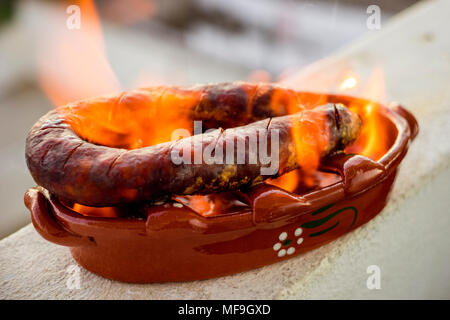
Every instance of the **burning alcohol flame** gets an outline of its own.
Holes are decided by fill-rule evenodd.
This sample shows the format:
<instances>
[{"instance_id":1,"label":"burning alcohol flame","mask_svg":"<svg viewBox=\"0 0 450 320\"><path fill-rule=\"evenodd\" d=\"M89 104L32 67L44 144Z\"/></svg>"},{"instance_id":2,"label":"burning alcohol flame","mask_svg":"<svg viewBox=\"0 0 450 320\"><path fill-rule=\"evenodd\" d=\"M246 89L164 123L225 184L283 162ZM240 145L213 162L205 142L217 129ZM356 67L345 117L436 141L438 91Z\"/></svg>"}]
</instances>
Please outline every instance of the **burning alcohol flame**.
<instances>
[{"instance_id":1,"label":"burning alcohol flame","mask_svg":"<svg viewBox=\"0 0 450 320\"><path fill-rule=\"evenodd\" d=\"M192 125L185 112L193 105L194 94L183 94L175 89L167 88L163 90L141 89L128 94L105 96L105 94L115 93L121 90L119 83L108 62L103 42L101 26L93 0L81 0L73 2L79 6L80 26L71 28L66 24L68 16L64 8L60 7L46 19L48 28L38 34L46 34L38 51L40 85L56 106L68 105L60 111L65 113L66 119L80 136L91 142L104 145L134 149L171 140L172 131L181 128L191 129ZM136 0L127 4L138 8L145 7L143 14L150 15L154 8L146 7L151 2ZM73 103L73 101L89 99L87 103Z\"/></svg>"},{"instance_id":2,"label":"burning alcohol flame","mask_svg":"<svg viewBox=\"0 0 450 320\"><path fill-rule=\"evenodd\" d=\"M129 0L125 1L121 0L109 0L107 5L105 9L105 14L110 18L115 21L125 24L130 24L139 22L144 21L155 14L157 7L156 1L152 0Z\"/></svg>"},{"instance_id":3,"label":"burning alcohol flame","mask_svg":"<svg viewBox=\"0 0 450 320\"><path fill-rule=\"evenodd\" d=\"M355 88L357 84L357 81L355 77L349 77L342 81L342 82L339 87L340 90L344 90L351 89Z\"/></svg>"},{"instance_id":4,"label":"burning alcohol flame","mask_svg":"<svg viewBox=\"0 0 450 320\"><path fill-rule=\"evenodd\" d=\"M78 19L79 24L70 25L67 20L72 18L66 12L65 8L59 7L46 18L46 23L39 26L39 31L36 35L38 42L38 75L43 89L57 107L58 106L74 101L104 94L120 91L120 85L106 57L100 22L93 1L89 0L73 1L80 9L72 14L79 14Z\"/></svg>"},{"instance_id":5,"label":"burning alcohol flame","mask_svg":"<svg viewBox=\"0 0 450 320\"><path fill-rule=\"evenodd\" d=\"M81 0L74 2L80 6L81 18L81 29L69 29L65 27L67 17L65 10L61 10L62 15L48 19L46 25L50 27L38 34L46 34L46 39L40 39L39 52L39 75L43 89L57 106L66 105L67 119L80 136L98 144L131 149L147 146L171 140L173 131L180 128L192 128L192 121L188 116L188 112L198 101L200 93L174 88L144 88L120 95L103 96L122 90L108 62L105 52L99 19L92 0ZM356 94L374 101L384 101L384 82L382 69L377 67L365 85L351 69L343 66L344 71L324 68L322 62L282 80L280 84L296 90L326 92L334 91L344 94ZM317 170L320 164L319 151L328 138L323 134L323 121L319 119L313 124L300 128L293 126L292 133L296 160L302 169L290 172L270 182L289 191L298 190L300 184L309 188L319 181L336 181L333 177L323 178ZM374 102L363 104L356 102L347 107L359 114L363 120L362 132L357 142L345 151L358 153L378 161L388 148L387 136L378 112L378 105ZM324 104L328 101L328 94L314 95L306 93L294 94L288 93L284 90L274 90L270 106L276 110L282 108L292 114L302 110ZM201 196L191 196L188 203L206 215L211 215L218 208L224 209L232 200L224 202L222 198L212 199ZM81 214L110 217L117 216L115 208L92 208L75 204L73 209ZM259 71L251 75L249 79L258 81L270 77L266 73ZM69 104L74 101L99 96L103 98L94 98L78 104ZM152 14L149 6L147 14Z\"/></svg>"},{"instance_id":6,"label":"burning alcohol flame","mask_svg":"<svg viewBox=\"0 0 450 320\"><path fill-rule=\"evenodd\" d=\"M191 135L193 123L187 115L198 100L199 93L191 91L186 91L172 87L156 88L144 88L121 94L123 95L97 98L93 98L82 103L76 103L75 106L70 105L66 108L62 109L68 122L79 135L90 142L120 148L134 149L152 145L172 140L174 131L184 127Z\"/></svg>"},{"instance_id":7,"label":"burning alcohol flame","mask_svg":"<svg viewBox=\"0 0 450 320\"><path fill-rule=\"evenodd\" d=\"M350 146L348 151L362 155L374 160L380 159L385 153L389 147L389 138L387 134L388 130L385 129L383 120L379 112L379 106L377 102L383 102L385 99L385 93L384 74L382 68L377 66L372 72L367 82L360 90L360 95L370 101L362 106L357 103L350 105L349 108L360 115L363 120L363 127L359 139L355 142L353 146Z\"/></svg>"},{"instance_id":8,"label":"burning alcohol flame","mask_svg":"<svg viewBox=\"0 0 450 320\"><path fill-rule=\"evenodd\" d=\"M105 217L113 218L118 216L116 209L112 207L104 207L100 208L84 206L79 204L75 203L72 209L76 212L86 216Z\"/></svg>"},{"instance_id":9,"label":"burning alcohol flame","mask_svg":"<svg viewBox=\"0 0 450 320\"><path fill-rule=\"evenodd\" d=\"M383 69L379 66L375 67L367 81L362 84L358 75L344 66L344 70L330 68L330 73L326 75L322 68L312 65L304 71L283 80L283 84L298 90L307 90L314 91L315 85L318 91L325 92L335 89L336 94L346 94L350 92L367 100L366 104L357 99L348 106L352 111L360 115L363 125L360 136L356 142L344 151L351 153L357 153L373 160L378 160L385 154L389 147L389 138L381 116L380 117L378 102L385 101L385 90ZM294 191L305 186L310 187L317 182L317 175L322 173L317 171L319 160L312 145L306 145L302 137L311 133L312 131L302 132L293 130L293 135L297 151L303 153L303 158L297 159L297 163L302 167L301 171L297 170L271 181L271 183L289 191ZM328 95L322 95L311 100L306 93L300 101L305 106L316 106L328 102ZM329 179L329 181L337 182L334 179ZM310 150L306 155L304 150ZM329 86L327 90L324 86Z\"/></svg>"}]
</instances>

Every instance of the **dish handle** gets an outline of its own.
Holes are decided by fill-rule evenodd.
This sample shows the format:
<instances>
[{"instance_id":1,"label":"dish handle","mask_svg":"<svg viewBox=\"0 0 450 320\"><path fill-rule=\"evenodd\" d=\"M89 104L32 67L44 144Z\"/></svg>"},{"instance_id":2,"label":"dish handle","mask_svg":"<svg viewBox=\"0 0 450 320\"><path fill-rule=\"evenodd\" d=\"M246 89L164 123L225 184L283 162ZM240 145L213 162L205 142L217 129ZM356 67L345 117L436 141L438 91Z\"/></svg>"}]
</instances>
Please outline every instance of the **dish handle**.
<instances>
[{"instance_id":1,"label":"dish handle","mask_svg":"<svg viewBox=\"0 0 450 320\"><path fill-rule=\"evenodd\" d=\"M82 236L74 233L64 228L55 218L50 209L49 202L45 195L37 188L31 188L25 193L24 200L26 207L30 210L33 225L37 231L43 238L56 244L73 247L86 246L91 246L96 244L91 237Z\"/></svg>"}]
</instances>

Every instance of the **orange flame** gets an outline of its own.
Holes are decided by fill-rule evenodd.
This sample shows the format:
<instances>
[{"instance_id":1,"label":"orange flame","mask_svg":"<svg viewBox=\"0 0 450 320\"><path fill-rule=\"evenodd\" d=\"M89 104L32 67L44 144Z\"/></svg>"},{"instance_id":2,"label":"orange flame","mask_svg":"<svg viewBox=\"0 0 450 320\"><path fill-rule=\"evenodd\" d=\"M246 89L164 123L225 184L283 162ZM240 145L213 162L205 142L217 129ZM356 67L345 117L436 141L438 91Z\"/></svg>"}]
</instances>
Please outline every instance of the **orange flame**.
<instances>
[{"instance_id":1,"label":"orange flame","mask_svg":"<svg viewBox=\"0 0 450 320\"><path fill-rule=\"evenodd\" d=\"M369 78L362 87L360 77L347 66L342 65L337 69L331 61L325 60L307 67L300 72L283 79L281 83L286 86L299 90L325 92L334 90L338 94L351 94L367 99L368 103L363 104L357 99L348 106L352 111L358 113L364 122L360 136L355 143L345 150L350 153L357 153L374 160L380 159L385 153L389 147L389 138L382 119L379 113L379 105L375 102L383 102L385 98L384 76L382 68L378 66L373 71ZM302 167L302 171L296 170L268 182L289 191L295 191L302 185L311 186L319 181L316 177L319 160L315 147L320 147L320 142L314 138L311 145L302 137L314 135L314 129L300 130L294 127L292 133L296 149L302 155L297 158L297 163ZM296 112L302 107L314 107L325 103L329 100L327 95L320 95L313 99L307 94L302 94L293 104L299 104L289 109L290 113ZM323 71L323 64L329 65L328 71ZM310 151L305 153L305 149Z\"/></svg>"},{"instance_id":2,"label":"orange flame","mask_svg":"<svg viewBox=\"0 0 450 320\"><path fill-rule=\"evenodd\" d=\"M74 129L80 136L98 144L133 149L171 140L173 131L179 128L186 128L191 131L192 122L186 114L199 99L199 93L175 88L144 88L120 95L104 96L104 94L120 91L120 85L106 58L99 18L92 0L80 0L75 2L80 5L81 19L81 28L72 30L65 28L67 16L62 9L63 16L47 23L51 27L40 34L47 34L39 48L39 75L43 89L56 105L67 105L65 109L67 119ZM366 85L362 87L358 75L345 67L341 70L331 69L324 72L323 61L319 66L315 64L303 71L284 79L280 84L298 90L327 92L335 90L339 93L358 93L362 96L375 101L383 101L384 97L383 73L381 68L376 68ZM310 125L299 127L293 126L292 134L297 162L302 169L290 172L270 182L280 187L293 192L300 185L312 186L317 183L317 170L320 160L319 152L327 140L323 133L323 119L319 119ZM371 102L363 106L357 103L347 106L359 114L363 120L363 127L360 139L346 151L355 152L375 160L379 159L385 152L388 146L386 134L379 116L377 104ZM328 99L327 94L315 95L275 89L272 95L271 107L291 114L326 103ZM206 215L210 214L219 207L223 210L227 207L219 201L200 196L188 197L190 205ZM74 210L82 214L112 217L117 215L115 208L92 208L74 204ZM251 80L259 81L269 79L269 75L261 70L250 75ZM103 96L75 104L70 102L97 96ZM72 112L74 108L78 109L76 113ZM151 14L150 8L147 14Z\"/></svg>"},{"instance_id":3,"label":"orange flame","mask_svg":"<svg viewBox=\"0 0 450 320\"><path fill-rule=\"evenodd\" d=\"M93 0L80 0L75 2L79 7L80 28L69 28L66 22L70 15L62 7L48 19L49 28L40 34L46 35L39 47L38 57L40 85L56 106L68 105L61 110L75 131L82 137L89 141L100 144L133 149L171 140L172 133L176 128L191 128L186 112L192 104L193 95L183 94L175 89L155 90L146 89L136 90L131 94L105 96L105 94L120 91L120 85L108 62L105 52L99 18ZM150 5L150 2L137 0L132 3L138 7ZM72 102L100 96L81 103Z\"/></svg>"},{"instance_id":4,"label":"orange flame","mask_svg":"<svg viewBox=\"0 0 450 320\"><path fill-rule=\"evenodd\" d=\"M120 90L119 83L107 60L103 43L101 27L95 6L92 0L73 1L79 8L79 12L66 13L65 8L61 7L49 17L42 26L45 30L36 35L39 41L38 52L38 75L43 89L53 102L57 106L78 100L107 93L115 92ZM75 19L81 24L69 26L68 19Z\"/></svg>"},{"instance_id":5,"label":"orange flame","mask_svg":"<svg viewBox=\"0 0 450 320\"><path fill-rule=\"evenodd\" d=\"M342 81L342 82L339 87L340 90L344 90L351 89L355 88L357 84L357 81L355 77L351 76Z\"/></svg>"},{"instance_id":6,"label":"orange flame","mask_svg":"<svg viewBox=\"0 0 450 320\"><path fill-rule=\"evenodd\" d=\"M318 115L314 121L304 122L301 123L297 122L292 123L291 128L291 134L295 149L290 151L296 154L296 161L300 168L301 173L296 171L282 176L269 182L286 190L294 190L298 185L300 178L305 186L311 186L315 184L314 174L319 166L321 149L323 150L328 140L328 136L325 133L325 119L324 115ZM300 93L296 91L280 89L274 89L272 95L270 104L272 109L277 113L285 113L292 114L327 103L326 95L313 95L306 93Z\"/></svg>"},{"instance_id":7,"label":"orange flame","mask_svg":"<svg viewBox=\"0 0 450 320\"><path fill-rule=\"evenodd\" d=\"M111 207L91 207L85 206L75 203L73 207L74 211L86 216L105 217L117 217L117 213L115 208Z\"/></svg>"},{"instance_id":8,"label":"orange flame","mask_svg":"<svg viewBox=\"0 0 450 320\"><path fill-rule=\"evenodd\" d=\"M382 119L379 112L379 105L376 103L385 101L385 95L384 74L382 68L378 66L372 72L366 84L360 91L360 95L369 101L368 103L362 106L355 104L348 106L351 110L358 113L363 120L363 126L360 136L354 145L350 146L348 151L362 155L374 160L380 159L385 153L389 146L388 144L389 138Z\"/></svg>"},{"instance_id":9,"label":"orange flame","mask_svg":"<svg viewBox=\"0 0 450 320\"><path fill-rule=\"evenodd\" d=\"M301 180L300 174L298 170L293 170L275 179L271 179L267 180L268 183L279 187L287 191L291 192L295 192L297 189Z\"/></svg>"},{"instance_id":10,"label":"orange flame","mask_svg":"<svg viewBox=\"0 0 450 320\"><path fill-rule=\"evenodd\" d=\"M220 193L217 193L206 195L178 196L173 197L174 200L181 203L190 208L194 211L206 217L229 213L235 213L240 211L245 208L249 208L248 204L239 197L239 192L224 192Z\"/></svg>"},{"instance_id":11,"label":"orange flame","mask_svg":"<svg viewBox=\"0 0 450 320\"><path fill-rule=\"evenodd\" d=\"M187 131L184 136L192 134L192 122L187 115L197 101L200 93L192 91L185 91L174 87L156 88L145 88L126 92L119 96L99 97L72 104L61 110L65 115L66 120L79 135L88 141L107 146L134 149L156 144L180 138L171 136L176 130L184 127Z\"/></svg>"}]
</instances>

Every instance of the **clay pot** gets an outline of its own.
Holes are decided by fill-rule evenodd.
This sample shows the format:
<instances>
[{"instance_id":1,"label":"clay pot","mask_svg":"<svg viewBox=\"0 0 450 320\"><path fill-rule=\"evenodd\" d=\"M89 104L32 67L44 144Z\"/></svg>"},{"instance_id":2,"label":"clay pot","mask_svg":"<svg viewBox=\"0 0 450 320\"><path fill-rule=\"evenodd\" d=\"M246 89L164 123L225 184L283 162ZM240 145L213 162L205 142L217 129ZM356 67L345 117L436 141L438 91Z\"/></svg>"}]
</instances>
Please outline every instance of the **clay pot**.
<instances>
[{"instance_id":1,"label":"clay pot","mask_svg":"<svg viewBox=\"0 0 450 320\"><path fill-rule=\"evenodd\" d=\"M253 188L246 194L248 206L237 212L207 217L198 214L186 206L167 204L152 207L146 220L142 219L88 217L75 212L40 187L29 189L25 195L25 202L31 214L34 227L46 239L57 244L68 246L75 260L85 268L104 277L120 281L140 283L195 280L223 276L263 266L296 256L325 244L368 222L382 210L386 203L400 163L407 151L409 144L418 132L418 126L414 117L401 106L387 108L380 105L378 111L387 125L391 147L381 159L374 161L362 156L341 154L327 160L322 169L338 173L341 177L339 182L305 194L291 193L269 184L262 184ZM348 103L357 100L363 103L367 101L350 97L329 95L328 101Z\"/></svg>"}]
</instances>

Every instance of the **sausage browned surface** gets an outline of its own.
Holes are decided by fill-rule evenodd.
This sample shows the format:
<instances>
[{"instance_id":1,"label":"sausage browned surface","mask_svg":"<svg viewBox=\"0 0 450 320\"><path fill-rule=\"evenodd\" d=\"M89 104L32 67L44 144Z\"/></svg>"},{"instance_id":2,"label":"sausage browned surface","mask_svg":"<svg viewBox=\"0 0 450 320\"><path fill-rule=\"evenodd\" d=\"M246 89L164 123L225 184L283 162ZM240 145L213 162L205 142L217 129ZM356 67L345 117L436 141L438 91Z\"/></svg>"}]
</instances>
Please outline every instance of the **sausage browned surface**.
<instances>
[{"instance_id":1,"label":"sausage browned surface","mask_svg":"<svg viewBox=\"0 0 450 320\"><path fill-rule=\"evenodd\" d=\"M187 128L192 131L193 120L201 120L204 129L213 128L228 128L240 126L263 119L296 113L308 107L302 104L304 93L280 87L273 84L253 84L241 82L233 82L185 87L165 86L144 88L127 91L117 95L98 97L72 103L60 109L64 114L66 120L78 135L85 140L98 144L121 148L133 149L147 146L170 140L170 136L160 137L162 139L152 139L154 135L161 135L160 131L178 128Z\"/></svg>"},{"instance_id":2,"label":"sausage browned surface","mask_svg":"<svg viewBox=\"0 0 450 320\"><path fill-rule=\"evenodd\" d=\"M199 103L194 106L190 112L190 118L197 120L201 120L205 123L205 127L216 128L220 127L227 128L241 126L255 121L273 117L282 116L301 111L301 93L272 84L267 83L255 84L240 82L235 82L231 83L226 83L203 85L195 86L186 90L189 92L200 92ZM293 110L293 106L297 106L298 110Z\"/></svg>"},{"instance_id":3,"label":"sausage browned surface","mask_svg":"<svg viewBox=\"0 0 450 320\"><path fill-rule=\"evenodd\" d=\"M189 195L194 194L205 194L233 189L253 184L268 178L280 175L297 167L297 153L293 140L292 130L301 130L307 127L314 127L312 138L316 141L317 152L322 157L351 143L358 137L361 125L361 119L342 105L330 105L302 111L292 115L270 118L239 127L220 130L174 141L132 150L98 145L83 140L76 134L58 109L51 111L40 119L31 129L26 142L26 159L28 167L36 183L65 200L89 206L113 206L131 202L155 200L169 194ZM172 154L173 150L188 150L191 145L201 146L201 150L213 145L230 145L233 140L233 155L237 156L238 141L245 142L252 136L257 137L257 146L266 141L271 148L271 138L275 131L279 136L279 167L273 174L261 176L261 168L269 167L258 159L257 163L248 163L251 155L248 142L243 149L239 149L239 154L245 153L245 163L222 163L178 164L173 161ZM227 152L224 146L224 160Z\"/></svg>"}]
</instances>

